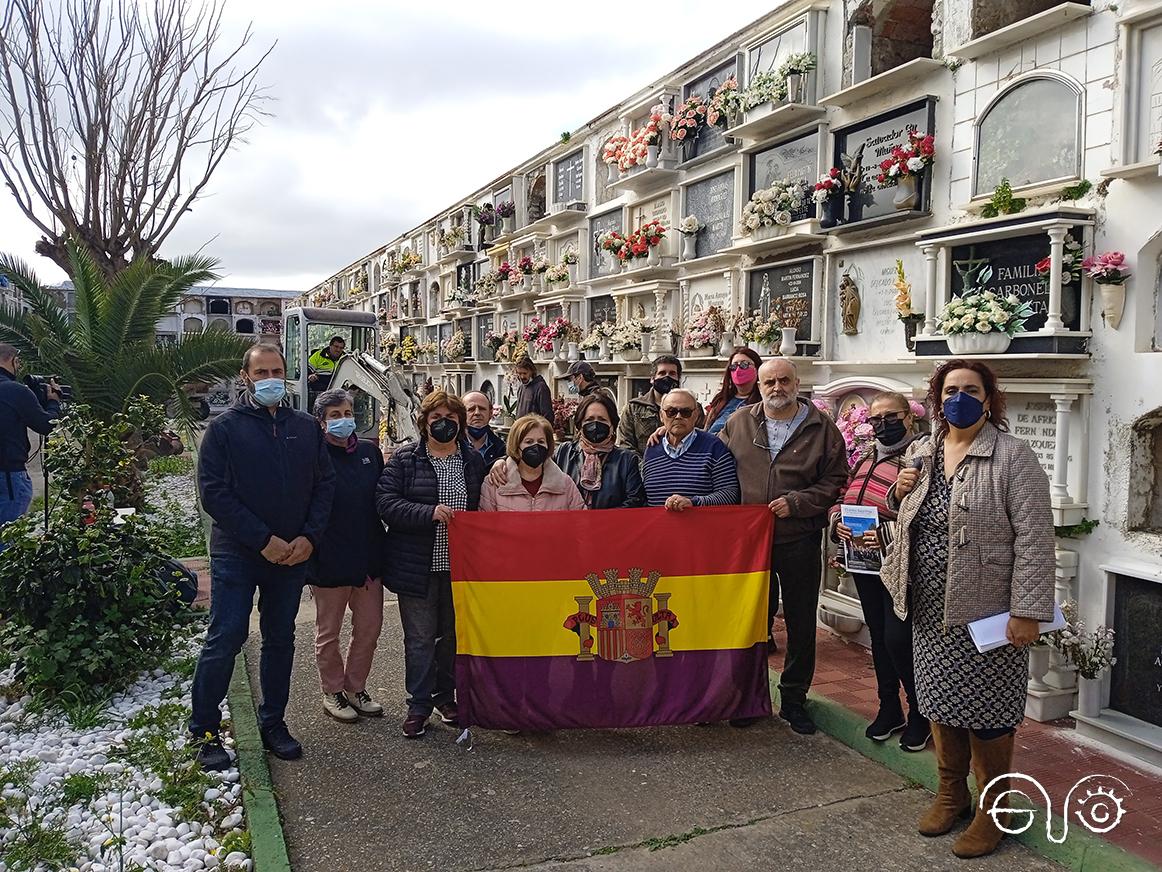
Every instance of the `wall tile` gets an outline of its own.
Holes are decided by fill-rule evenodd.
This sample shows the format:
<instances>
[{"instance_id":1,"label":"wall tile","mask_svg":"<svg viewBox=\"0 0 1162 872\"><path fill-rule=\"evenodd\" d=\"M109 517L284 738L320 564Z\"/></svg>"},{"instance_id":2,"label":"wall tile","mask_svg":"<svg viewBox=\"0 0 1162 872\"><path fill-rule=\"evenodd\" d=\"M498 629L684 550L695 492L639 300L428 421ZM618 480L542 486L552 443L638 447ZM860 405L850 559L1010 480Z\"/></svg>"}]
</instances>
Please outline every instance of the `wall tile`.
<instances>
[{"instance_id":1,"label":"wall tile","mask_svg":"<svg viewBox=\"0 0 1162 872\"><path fill-rule=\"evenodd\" d=\"M1062 57L1059 66L1060 71L1075 78L1079 83L1086 83L1087 56L1085 52Z\"/></svg>"},{"instance_id":2,"label":"wall tile","mask_svg":"<svg viewBox=\"0 0 1162 872\"><path fill-rule=\"evenodd\" d=\"M1091 148L1102 145L1108 145L1112 139L1112 110L1091 115L1086 119L1085 128L1085 144L1087 148Z\"/></svg>"},{"instance_id":3,"label":"wall tile","mask_svg":"<svg viewBox=\"0 0 1162 872\"><path fill-rule=\"evenodd\" d=\"M1058 60L1061 55L1061 42L1060 35L1056 32L1052 32L1035 42L1035 56L1038 66L1043 66L1051 62Z\"/></svg>"},{"instance_id":4,"label":"wall tile","mask_svg":"<svg viewBox=\"0 0 1162 872\"><path fill-rule=\"evenodd\" d=\"M1085 19L1087 35L1087 47L1091 49L1116 42L1117 38L1117 17L1114 11L1106 11L1094 14Z\"/></svg>"},{"instance_id":5,"label":"wall tile","mask_svg":"<svg viewBox=\"0 0 1162 872\"><path fill-rule=\"evenodd\" d=\"M1090 49L1087 53L1087 75L1085 81L1089 82L1101 80L1112 77L1115 70L1116 45L1112 42L1099 47Z\"/></svg>"},{"instance_id":6,"label":"wall tile","mask_svg":"<svg viewBox=\"0 0 1162 872\"><path fill-rule=\"evenodd\" d=\"M971 119L956 124L954 128L952 146L953 151L959 151L973 148L973 120Z\"/></svg>"},{"instance_id":7,"label":"wall tile","mask_svg":"<svg viewBox=\"0 0 1162 872\"><path fill-rule=\"evenodd\" d=\"M1085 51L1087 40L1087 29L1084 22L1078 22L1066 27L1060 32L1060 55L1065 57Z\"/></svg>"},{"instance_id":8,"label":"wall tile","mask_svg":"<svg viewBox=\"0 0 1162 872\"><path fill-rule=\"evenodd\" d=\"M1103 82L1095 82L1086 86L1086 115L1093 115L1111 110L1114 102L1114 90L1106 87Z\"/></svg>"}]
</instances>

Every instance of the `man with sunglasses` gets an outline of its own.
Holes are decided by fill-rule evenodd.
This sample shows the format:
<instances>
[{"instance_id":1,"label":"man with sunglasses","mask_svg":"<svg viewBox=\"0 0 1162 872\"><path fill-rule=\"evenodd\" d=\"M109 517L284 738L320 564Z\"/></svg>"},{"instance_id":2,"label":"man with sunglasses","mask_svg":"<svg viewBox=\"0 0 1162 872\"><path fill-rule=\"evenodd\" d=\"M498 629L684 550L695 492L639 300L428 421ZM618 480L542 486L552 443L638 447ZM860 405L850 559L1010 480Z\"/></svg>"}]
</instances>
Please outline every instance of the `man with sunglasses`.
<instances>
[{"instance_id":1,"label":"man with sunglasses","mask_svg":"<svg viewBox=\"0 0 1162 872\"><path fill-rule=\"evenodd\" d=\"M671 511L681 512L691 508L712 505L729 505L738 503L740 493L735 461L728 448L720 440L694 427L700 411L695 394L682 388L673 388L662 397L660 413L664 434L658 443L647 448L643 463L643 474L648 506L662 506Z\"/></svg>"},{"instance_id":2,"label":"man with sunglasses","mask_svg":"<svg viewBox=\"0 0 1162 872\"><path fill-rule=\"evenodd\" d=\"M848 470L844 440L834 422L811 403L799 397L800 382L793 362L777 357L762 364L757 374L762 402L742 409L730 417L720 436L737 461L742 504L766 504L775 519L768 612L768 629L778 608L780 587L787 633L785 666L780 679L781 716L796 733L813 734L815 727L804 706L815 668L816 617L822 568L822 533L827 524L829 511L847 480Z\"/></svg>"}]
</instances>

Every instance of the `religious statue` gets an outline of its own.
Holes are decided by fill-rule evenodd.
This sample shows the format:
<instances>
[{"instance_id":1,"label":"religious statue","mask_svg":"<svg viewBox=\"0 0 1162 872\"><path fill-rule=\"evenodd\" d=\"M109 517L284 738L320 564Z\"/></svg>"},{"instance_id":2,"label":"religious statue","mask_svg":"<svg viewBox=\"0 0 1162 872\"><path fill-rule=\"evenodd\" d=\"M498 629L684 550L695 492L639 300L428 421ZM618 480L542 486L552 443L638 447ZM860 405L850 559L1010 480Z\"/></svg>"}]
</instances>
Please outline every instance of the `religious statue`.
<instances>
[{"instance_id":1,"label":"religious statue","mask_svg":"<svg viewBox=\"0 0 1162 872\"><path fill-rule=\"evenodd\" d=\"M636 306L635 316L637 320L642 321L646 318L646 313L643 304L639 301Z\"/></svg>"},{"instance_id":2,"label":"religious statue","mask_svg":"<svg viewBox=\"0 0 1162 872\"><path fill-rule=\"evenodd\" d=\"M843 334L848 335L858 335L858 321L861 308L861 301L858 288L849 272L844 272L839 287L839 299Z\"/></svg>"},{"instance_id":3,"label":"religious statue","mask_svg":"<svg viewBox=\"0 0 1162 872\"><path fill-rule=\"evenodd\" d=\"M760 291L758 303L760 316L765 321L771 316L772 291L770 284L769 275L764 275Z\"/></svg>"}]
</instances>

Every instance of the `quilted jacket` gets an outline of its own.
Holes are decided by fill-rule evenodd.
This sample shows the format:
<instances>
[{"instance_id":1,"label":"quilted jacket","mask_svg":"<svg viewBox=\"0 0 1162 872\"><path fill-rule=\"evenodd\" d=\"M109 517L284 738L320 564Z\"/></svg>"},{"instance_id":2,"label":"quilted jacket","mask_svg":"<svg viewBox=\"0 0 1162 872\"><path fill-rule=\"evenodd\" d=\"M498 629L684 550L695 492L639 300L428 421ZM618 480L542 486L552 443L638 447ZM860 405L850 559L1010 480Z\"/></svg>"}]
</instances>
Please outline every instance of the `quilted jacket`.
<instances>
[{"instance_id":1,"label":"quilted jacket","mask_svg":"<svg viewBox=\"0 0 1162 872\"><path fill-rule=\"evenodd\" d=\"M433 512L439 501L439 485L435 470L429 458L425 443L407 443L394 453L384 469L377 486L376 503L379 515L388 527L386 546L389 558L383 576L383 585L396 594L422 597L427 593L436 534ZM484 474L483 462L477 452L461 442L469 511L477 511Z\"/></svg>"},{"instance_id":2,"label":"quilted jacket","mask_svg":"<svg viewBox=\"0 0 1162 872\"><path fill-rule=\"evenodd\" d=\"M944 626L960 625L1007 611L1014 616L1049 621L1054 611L1055 546L1048 479L1032 449L1022 440L987 423L979 432L953 478L949 507L949 537ZM905 454L905 467L916 457L923 461L917 486L899 504L897 536L884 559L881 579L892 597L895 612L902 620L907 615L913 523L927 494L933 474L933 462L937 444L933 438L914 441ZM896 505L894 489L888 503Z\"/></svg>"}]
</instances>

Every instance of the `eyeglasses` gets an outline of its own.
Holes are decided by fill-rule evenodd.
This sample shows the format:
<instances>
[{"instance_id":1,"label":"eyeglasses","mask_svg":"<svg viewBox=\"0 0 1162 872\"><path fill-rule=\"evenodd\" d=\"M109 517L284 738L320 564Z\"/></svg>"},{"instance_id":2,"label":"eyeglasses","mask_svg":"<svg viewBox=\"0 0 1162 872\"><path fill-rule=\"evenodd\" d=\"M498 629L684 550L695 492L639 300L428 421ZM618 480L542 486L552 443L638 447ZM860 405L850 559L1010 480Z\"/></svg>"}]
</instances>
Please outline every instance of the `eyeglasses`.
<instances>
[{"instance_id":1,"label":"eyeglasses","mask_svg":"<svg viewBox=\"0 0 1162 872\"><path fill-rule=\"evenodd\" d=\"M749 369L753 368L753 363L749 361L743 361L729 364L729 370L733 372L739 369Z\"/></svg>"},{"instance_id":2,"label":"eyeglasses","mask_svg":"<svg viewBox=\"0 0 1162 872\"><path fill-rule=\"evenodd\" d=\"M695 412L695 408L685 407L672 407L668 408L663 408L661 412L669 417L674 417L689 418L693 416Z\"/></svg>"},{"instance_id":3,"label":"eyeglasses","mask_svg":"<svg viewBox=\"0 0 1162 872\"><path fill-rule=\"evenodd\" d=\"M867 419L868 423L874 427L887 422L899 420L909 413L902 411L889 413L882 415L872 416Z\"/></svg>"}]
</instances>

